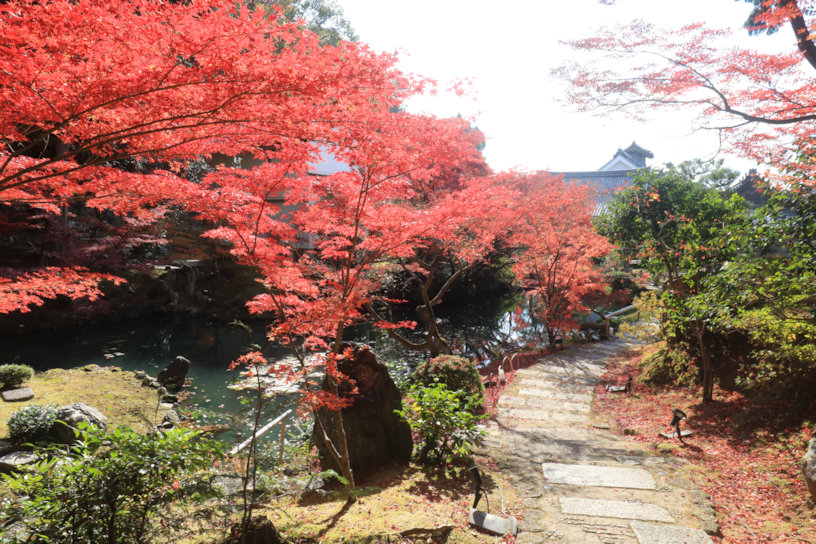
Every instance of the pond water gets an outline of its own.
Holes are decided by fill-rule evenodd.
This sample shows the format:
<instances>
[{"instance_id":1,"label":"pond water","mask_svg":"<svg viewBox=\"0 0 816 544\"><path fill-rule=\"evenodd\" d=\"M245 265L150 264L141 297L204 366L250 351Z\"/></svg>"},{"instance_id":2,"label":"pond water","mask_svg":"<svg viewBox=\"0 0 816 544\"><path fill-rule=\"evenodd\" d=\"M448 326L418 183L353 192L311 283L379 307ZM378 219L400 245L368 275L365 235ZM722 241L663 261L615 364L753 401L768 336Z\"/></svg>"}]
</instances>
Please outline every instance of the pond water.
<instances>
[{"instance_id":1,"label":"pond water","mask_svg":"<svg viewBox=\"0 0 816 544\"><path fill-rule=\"evenodd\" d=\"M243 327L200 317L182 315L177 316L154 316L136 320L120 321L77 328L58 329L53 331L0 337L0 351L4 363L19 363L28 364L38 371L54 368L73 368L93 364L103 366L114 365L126 370L143 370L154 376L178 355L186 356L193 364L188 375L192 380L190 403L230 412L240 411L242 394L226 387L239 371L227 371L231 362L247 350L248 346L254 342L264 345L264 324L259 322L247 322L252 331L252 339ZM267 351L271 358L288 356L286 349L273 347Z\"/></svg>"},{"instance_id":2,"label":"pond water","mask_svg":"<svg viewBox=\"0 0 816 544\"><path fill-rule=\"evenodd\" d=\"M253 394L229 389L230 382L238 378L238 371L227 371L230 363L245 352L252 343L260 344L271 361L292 355L287 348L266 345L263 322L246 322L252 335L243 327L202 317L178 315L174 316L158 316L72 328L0 337L0 362L28 364L38 371L54 368L73 368L92 364L117 366L125 370L143 370L154 376L179 354L193 362L188 377L192 379L191 394L184 404L198 407L198 411L212 415L215 419L226 414L246 414L248 408L240 402ZM509 338L515 335L508 310L514 305L506 299L487 297L471 305L448 309L447 313L440 313L440 328L446 336L473 354L484 341L497 338ZM405 360L411 366L424 355L407 353L380 331L365 327L352 331L352 339L370 343L382 359ZM276 407L281 409L297 401L292 395L282 395L276 399Z\"/></svg>"}]
</instances>

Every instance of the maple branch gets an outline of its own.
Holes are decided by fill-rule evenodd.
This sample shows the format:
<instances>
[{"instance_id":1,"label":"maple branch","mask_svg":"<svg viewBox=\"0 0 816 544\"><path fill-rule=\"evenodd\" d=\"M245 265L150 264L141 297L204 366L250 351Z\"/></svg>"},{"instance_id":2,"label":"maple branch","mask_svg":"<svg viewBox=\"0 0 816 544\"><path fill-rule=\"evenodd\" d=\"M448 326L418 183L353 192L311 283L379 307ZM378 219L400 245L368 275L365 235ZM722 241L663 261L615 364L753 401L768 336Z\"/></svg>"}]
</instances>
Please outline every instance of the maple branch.
<instances>
[{"instance_id":1,"label":"maple branch","mask_svg":"<svg viewBox=\"0 0 816 544\"><path fill-rule=\"evenodd\" d=\"M428 339L421 343L416 343L412 342L403 336L394 329L388 328L386 331L389 337L397 341L405 347L415 351L423 351L428 349ZM379 314L370 302L366 304L367 311L378 321L386 322L387 320Z\"/></svg>"},{"instance_id":2,"label":"maple branch","mask_svg":"<svg viewBox=\"0 0 816 544\"><path fill-rule=\"evenodd\" d=\"M798 4L798 0L784 0L781 5L792 7L793 14L790 18L790 23L795 35L800 52L813 68L816 68L816 46L813 41L813 37L807 26L804 16Z\"/></svg>"},{"instance_id":3,"label":"maple branch","mask_svg":"<svg viewBox=\"0 0 816 544\"><path fill-rule=\"evenodd\" d=\"M98 150L126 139L136 138L170 130L176 131L222 125L239 127L250 126L252 119L234 118L219 118L214 116L240 97L252 94L246 91L231 95L214 107L203 111L182 113L134 124L119 130L98 134L83 141L81 145L74 146L66 152L40 163L34 164L0 180L0 187L11 188L19 185L53 177L53 175L31 178L17 184L7 184L8 181L24 176L29 172L39 170L55 163L65 161L84 153L92 154L92 150ZM213 138L218 135L208 134L191 138L185 138L178 142L153 149L141 149L113 156L101 157L95 161L81 163L79 167L62 173L68 173L74 170L102 163L140 155L147 155L171 149L196 141ZM70 121L79 119L95 107L70 118L44 131L49 134L53 134ZM21 156L21 152L14 152L6 161L0 171L3 172L11 158ZM183 124L175 124L168 128L166 124L187 119L194 121ZM286 138L298 138L298 135L287 135ZM289 92L285 88L274 94ZM155 127L148 130L140 130L148 127Z\"/></svg>"},{"instance_id":4,"label":"maple branch","mask_svg":"<svg viewBox=\"0 0 816 544\"><path fill-rule=\"evenodd\" d=\"M809 121L816 120L816 113L812 113L790 117L777 118L766 115L755 115L734 107L728 98L710 78L686 62L677 58L670 57L659 52L639 49L625 49L603 48L606 52L625 55L640 54L654 56L693 74L700 80L700 87L708 90L715 94L718 101L707 99L691 99L685 100L662 97L641 97L606 103L599 100L596 105L616 110L620 110L629 106L641 104L681 105L706 105L718 111L739 117L747 123L757 123L778 126L784 126ZM796 106L770 112L771 115L781 115L798 110L811 110L815 105L800 104L783 94L777 94L780 98ZM816 46L809 38L806 39L808 51L816 55ZM644 82L644 77L632 77L619 80L630 82ZM670 82L669 78L656 80Z\"/></svg>"},{"instance_id":5,"label":"maple branch","mask_svg":"<svg viewBox=\"0 0 816 544\"><path fill-rule=\"evenodd\" d=\"M473 261L466 266L466 267L458 269L445 283L430 302L433 305L437 305L441 303L443 296L454 283L466 273L472 269L475 265L477 261Z\"/></svg>"}]
</instances>

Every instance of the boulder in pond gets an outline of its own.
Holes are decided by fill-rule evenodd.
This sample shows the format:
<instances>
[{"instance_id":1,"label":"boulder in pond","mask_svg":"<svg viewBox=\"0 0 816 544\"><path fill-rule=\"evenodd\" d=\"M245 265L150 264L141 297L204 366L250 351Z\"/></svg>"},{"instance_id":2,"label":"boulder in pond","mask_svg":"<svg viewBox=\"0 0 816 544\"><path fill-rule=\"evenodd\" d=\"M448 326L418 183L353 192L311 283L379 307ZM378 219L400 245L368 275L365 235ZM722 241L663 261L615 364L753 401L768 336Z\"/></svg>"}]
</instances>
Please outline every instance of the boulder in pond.
<instances>
[{"instance_id":1,"label":"boulder in pond","mask_svg":"<svg viewBox=\"0 0 816 544\"><path fill-rule=\"evenodd\" d=\"M55 442L66 444L70 444L76 441L76 435L74 432L80 422L84 422L95 426L104 431L107 427L107 418L97 409L83 403L74 403L74 404L63 406L57 409L56 421L50 430L50 435Z\"/></svg>"},{"instance_id":2,"label":"boulder in pond","mask_svg":"<svg viewBox=\"0 0 816 544\"><path fill-rule=\"evenodd\" d=\"M183 387L185 382L186 376L192 363L188 359L182 356L177 356L167 367L159 373L157 379L160 384L168 389L177 391Z\"/></svg>"},{"instance_id":3,"label":"boulder in pond","mask_svg":"<svg viewBox=\"0 0 816 544\"><path fill-rule=\"evenodd\" d=\"M808 450L803 457L801 463L803 475L809 492L816 499L816 438L812 438L809 443Z\"/></svg>"},{"instance_id":4,"label":"boulder in pond","mask_svg":"<svg viewBox=\"0 0 816 544\"><path fill-rule=\"evenodd\" d=\"M344 342L338 362L338 369L353 380L354 384L342 383L338 395L352 400L352 405L339 411L347 435L349 455L352 469L381 466L391 461L409 462L413 447L410 425L393 411L401 408L401 395L388 373L387 367L378 361L373 351L365 344ZM325 442L320 426L316 423L313 429L312 438L320 454L323 467L340 471ZM337 417L338 411L320 409L317 414L329 439L334 443L338 443ZM325 376L321 385L324 391L330 390ZM351 389L356 386L359 394L351 395Z\"/></svg>"},{"instance_id":5,"label":"boulder in pond","mask_svg":"<svg viewBox=\"0 0 816 544\"><path fill-rule=\"evenodd\" d=\"M174 426L178 425L180 422L180 418L177 412L171 409L166 412L163 417L162 422L164 424L168 423Z\"/></svg>"}]
</instances>

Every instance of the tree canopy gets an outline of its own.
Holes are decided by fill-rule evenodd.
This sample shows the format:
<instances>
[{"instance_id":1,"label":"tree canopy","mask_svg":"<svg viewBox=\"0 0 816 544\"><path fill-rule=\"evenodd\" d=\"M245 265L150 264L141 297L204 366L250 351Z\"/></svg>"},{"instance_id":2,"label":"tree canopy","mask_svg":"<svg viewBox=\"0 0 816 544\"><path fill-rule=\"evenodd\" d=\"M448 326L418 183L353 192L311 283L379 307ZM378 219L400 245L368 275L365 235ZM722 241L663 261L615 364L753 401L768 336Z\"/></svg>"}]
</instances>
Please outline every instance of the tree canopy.
<instances>
[{"instance_id":1,"label":"tree canopy","mask_svg":"<svg viewBox=\"0 0 816 544\"><path fill-rule=\"evenodd\" d=\"M36 212L46 217L62 214L66 225L77 219L75 205L116 216L135 229L155 221L175 206L205 215L207 202L222 206L232 198L240 206L248 181L222 168L209 175L207 184L193 183L179 175L190 161L217 155L252 156L267 162L271 180L296 174L301 178L326 147L349 148L367 126L370 134L386 125L391 110L412 93L421 92L426 82L396 72L393 57L375 54L364 45L344 42L337 46L319 47L319 38L302 26L232 2L81 2L56 0L49 2L8 2L0 6L0 26L5 37L0 49L0 200L9 230L20 229L19 213L26 210L29 225ZM111 277L61 259L39 259L32 265L2 270L4 296L0 312L23 310L59 293L73 297L100 295L96 284Z\"/></svg>"}]
</instances>

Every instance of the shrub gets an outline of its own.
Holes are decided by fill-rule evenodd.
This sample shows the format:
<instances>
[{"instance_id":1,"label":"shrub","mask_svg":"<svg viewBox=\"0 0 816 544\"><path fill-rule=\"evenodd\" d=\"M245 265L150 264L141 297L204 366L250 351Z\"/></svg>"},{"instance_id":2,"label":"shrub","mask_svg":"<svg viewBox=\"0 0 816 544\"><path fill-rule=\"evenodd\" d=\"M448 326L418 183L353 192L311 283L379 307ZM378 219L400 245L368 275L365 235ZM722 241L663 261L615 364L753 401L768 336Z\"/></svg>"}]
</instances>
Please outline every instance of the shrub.
<instances>
[{"instance_id":1,"label":"shrub","mask_svg":"<svg viewBox=\"0 0 816 544\"><path fill-rule=\"evenodd\" d=\"M46 438L51 428L56 420L57 412L57 407L50 405L28 405L22 407L14 412L9 419L7 423L9 430L9 436L12 441L17 442L29 442L33 443L41 441Z\"/></svg>"},{"instance_id":2,"label":"shrub","mask_svg":"<svg viewBox=\"0 0 816 544\"><path fill-rule=\"evenodd\" d=\"M200 433L182 429L150 435L145 435L123 427L107 434L96 428L80 423L79 444L68 453L55 447L46 450L47 454L27 472L1 476L16 498L3 498L0 517L7 520L18 520L32 541L54 544L93 543L130 543L155 542L159 534L165 539L180 520L170 517L175 513L180 516L185 498L196 502L210 494L210 480L197 471L212 467L213 460L222 454L221 444L202 437ZM160 524L153 517L161 508L163 517Z\"/></svg>"},{"instance_id":3,"label":"shrub","mask_svg":"<svg viewBox=\"0 0 816 544\"><path fill-rule=\"evenodd\" d=\"M695 368L689 364L689 356L682 352L668 347L665 343L661 343L655 351L643 357L640 366L642 371L638 379L645 383L660 385L676 384L681 385L687 385L693 383L697 372Z\"/></svg>"},{"instance_id":4,"label":"shrub","mask_svg":"<svg viewBox=\"0 0 816 544\"><path fill-rule=\"evenodd\" d=\"M478 371L471 360L461 357L449 355L442 355L421 363L417 368L413 378L415 384L427 386L431 386L437 381L445 385L452 391L461 391L468 395L476 395L481 399L483 395L484 388Z\"/></svg>"},{"instance_id":5,"label":"shrub","mask_svg":"<svg viewBox=\"0 0 816 544\"><path fill-rule=\"evenodd\" d=\"M474 444L480 440L484 433L476 428L476 423L488 416L475 414L482 404L482 398L477 394L468 395L461 391L450 391L443 382L437 381L432 386L413 385L408 392L403 410L395 410L397 414L407 419L413 430L421 440L418 457L419 462L434 464L445 462L451 462L454 458L467 456Z\"/></svg>"},{"instance_id":6,"label":"shrub","mask_svg":"<svg viewBox=\"0 0 816 544\"><path fill-rule=\"evenodd\" d=\"M16 387L25 382L29 381L33 376L34 372L31 366L19 364L4 364L0 366L0 382L3 388L11 388Z\"/></svg>"}]
</instances>

